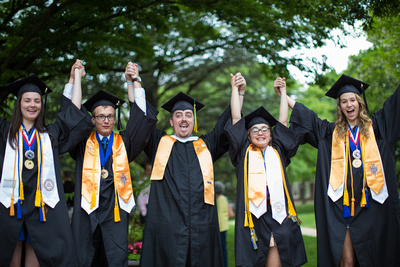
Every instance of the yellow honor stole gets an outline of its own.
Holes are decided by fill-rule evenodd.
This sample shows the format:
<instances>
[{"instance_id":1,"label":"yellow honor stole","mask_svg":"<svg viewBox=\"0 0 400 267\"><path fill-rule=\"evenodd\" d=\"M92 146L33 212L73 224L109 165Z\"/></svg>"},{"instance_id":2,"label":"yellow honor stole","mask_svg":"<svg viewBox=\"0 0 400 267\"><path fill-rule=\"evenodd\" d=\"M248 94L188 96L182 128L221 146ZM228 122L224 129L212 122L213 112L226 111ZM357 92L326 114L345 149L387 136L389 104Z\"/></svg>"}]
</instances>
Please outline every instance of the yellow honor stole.
<instances>
[{"instance_id":1,"label":"yellow honor stole","mask_svg":"<svg viewBox=\"0 0 400 267\"><path fill-rule=\"evenodd\" d=\"M99 143L97 142L96 133L92 132L86 143L82 174L82 197L90 204L89 208L84 205L82 200L82 206L87 212L89 214L98 208L100 177L100 170ZM120 221L118 198L124 201L123 202L128 203L133 201L133 206L134 204L132 186L129 165L128 159L124 143L122 137L118 134L114 134L114 139L112 147L113 167L114 191L115 196L114 211L114 221L116 222Z\"/></svg>"},{"instance_id":2,"label":"yellow honor stole","mask_svg":"<svg viewBox=\"0 0 400 267\"><path fill-rule=\"evenodd\" d=\"M249 206L249 201L252 201L255 205L259 205L266 197L266 187L265 176L264 159L261 150L257 147L251 144L250 144L246 151L244 162L244 200L245 212L244 227L249 227L251 238L254 250L258 248L256 243L258 239L255 232L252 216ZM298 216L288 191L284 175L283 166L278 152L274 147L273 149L279 160L282 180L287 201L288 211L288 217L299 225L302 223Z\"/></svg>"},{"instance_id":3,"label":"yellow honor stole","mask_svg":"<svg viewBox=\"0 0 400 267\"><path fill-rule=\"evenodd\" d=\"M211 155L204 141L200 138L192 142L198 159L203 176L204 192L204 202L207 204L214 205L214 186L213 167L213 163ZM164 135L161 139L158 146L154 162L151 176L151 180L162 180L164 176L165 169L168 162L171 151L176 139L168 135Z\"/></svg>"},{"instance_id":4,"label":"yellow honor stole","mask_svg":"<svg viewBox=\"0 0 400 267\"><path fill-rule=\"evenodd\" d=\"M362 197L360 205L361 207L365 207L367 202L365 191L365 184L372 190L371 197L381 203L387 198L387 194L384 175L381 160L372 125L372 123L368 126L369 138L365 137L360 130L360 143L362 159L362 167L364 168L363 185ZM328 194L334 202L343 196L343 205L349 206L349 196L347 188L347 173L350 172L351 177L352 195L351 216L354 216L354 193L352 167L350 163L350 154L349 137L347 133L345 140L338 137L337 129L335 128L332 139L332 148L331 165L329 185ZM350 171L348 170L348 166L350 166Z\"/></svg>"}]
</instances>

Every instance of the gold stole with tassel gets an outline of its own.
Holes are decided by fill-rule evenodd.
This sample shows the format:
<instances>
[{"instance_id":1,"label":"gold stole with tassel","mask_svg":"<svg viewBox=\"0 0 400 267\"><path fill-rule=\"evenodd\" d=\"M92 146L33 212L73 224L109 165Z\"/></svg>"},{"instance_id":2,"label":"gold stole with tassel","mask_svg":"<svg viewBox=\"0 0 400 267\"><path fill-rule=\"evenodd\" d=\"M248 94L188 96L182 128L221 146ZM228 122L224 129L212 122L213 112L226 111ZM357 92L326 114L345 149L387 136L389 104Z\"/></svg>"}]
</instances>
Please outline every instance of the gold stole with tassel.
<instances>
[{"instance_id":1,"label":"gold stole with tassel","mask_svg":"<svg viewBox=\"0 0 400 267\"><path fill-rule=\"evenodd\" d=\"M360 133L360 143L362 159L362 165L364 169L363 186L362 197L360 205L364 207L366 203L365 188L365 183L367 182L368 187L378 195L385 183L379 152L374 133L372 123L368 127L369 139ZM347 181L347 176L350 157L349 137L347 133L345 140L338 137L337 129L335 127L332 139L332 150L331 163L330 178L329 182L335 192L345 181ZM347 190L347 182L344 183L344 197L343 201L345 205L349 206L349 198ZM351 216L354 216L354 203L352 203L352 207ZM353 171L350 168L351 176ZM344 151L346 145L347 151ZM354 198L354 192L353 194L352 201ZM353 187L353 180L352 182L352 189Z\"/></svg>"}]
</instances>

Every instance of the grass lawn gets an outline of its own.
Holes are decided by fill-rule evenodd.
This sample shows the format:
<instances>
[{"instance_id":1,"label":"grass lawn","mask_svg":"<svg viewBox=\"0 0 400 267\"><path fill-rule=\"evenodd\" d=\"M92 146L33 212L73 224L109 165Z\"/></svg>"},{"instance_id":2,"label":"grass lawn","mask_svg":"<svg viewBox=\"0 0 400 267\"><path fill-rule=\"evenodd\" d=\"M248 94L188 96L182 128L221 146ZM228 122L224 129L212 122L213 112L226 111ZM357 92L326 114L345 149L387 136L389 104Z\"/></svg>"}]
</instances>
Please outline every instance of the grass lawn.
<instances>
[{"instance_id":1,"label":"grass lawn","mask_svg":"<svg viewBox=\"0 0 400 267\"><path fill-rule=\"evenodd\" d=\"M313 204L304 204L300 205L296 205L296 209L299 215L300 220L303 222L301 226L315 228L314 209ZM317 253L316 238L308 236L302 236L305 244L306 252L308 260L308 263L302 266L311 267L317 266ZM234 219L230 221L230 226L227 235L228 264L229 267L235 267L234 248Z\"/></svg>"}]
</instances>

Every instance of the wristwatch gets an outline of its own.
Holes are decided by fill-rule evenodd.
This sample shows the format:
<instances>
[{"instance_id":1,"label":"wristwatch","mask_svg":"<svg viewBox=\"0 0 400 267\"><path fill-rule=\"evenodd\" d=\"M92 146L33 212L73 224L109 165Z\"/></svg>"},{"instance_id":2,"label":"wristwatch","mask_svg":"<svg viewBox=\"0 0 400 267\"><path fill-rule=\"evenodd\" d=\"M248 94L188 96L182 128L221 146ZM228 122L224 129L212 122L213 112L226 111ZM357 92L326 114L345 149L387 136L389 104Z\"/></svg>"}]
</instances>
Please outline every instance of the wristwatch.
<instances>
[{"instance_id":1,"label":"wristwatch","mask_svg":"<svg viewBox=\"0 0 400 267\"><path fill-rule=\"evenodd\" d=\"M140 76L135 77L133 80L132 78L132 82L139 81L137 82L142 82L142 80Z\"/></svg>"}]
</instances>

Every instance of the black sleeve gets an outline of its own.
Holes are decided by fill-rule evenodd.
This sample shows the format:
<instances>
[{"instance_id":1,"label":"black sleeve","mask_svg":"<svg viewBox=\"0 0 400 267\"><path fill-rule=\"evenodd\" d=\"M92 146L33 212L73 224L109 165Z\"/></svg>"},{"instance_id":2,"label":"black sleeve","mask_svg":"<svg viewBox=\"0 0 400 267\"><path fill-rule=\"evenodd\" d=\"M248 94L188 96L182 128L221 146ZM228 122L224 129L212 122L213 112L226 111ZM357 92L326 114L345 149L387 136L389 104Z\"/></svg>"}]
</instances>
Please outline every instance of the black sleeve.
<instances>
[{"instance_id":1,"label":"black sleeve","mask_svg":"<svg viewBox=\"0 0 400 267\"><path fill-rule=\"evenodd\" d=\"M92 123L90 115L85 111L78 109L71 101L67 101L63 103L65 104L63 111L59 112L54 123L49 125L48 128L50 135L57 140L57 144L60 154L67 152L74 149L76 145L84 139L93 130L94 124Z\"/></svg>"},{"instance_id":2,"label":"black sleeve","mask_svg":"<svg viewBox=\"0 0 400 267\"><path fill-rule=\"evenodd\" d=\"M219 159L222 155L228 151L229 147L229 141L224 129L225 126L228 121L231 121L231 109L229 105L220 117L213 130L209 133L201 137L205 142L212 156L214 162Z\"/></svg>"},{"instance_id":3,"label":"black sleeve","mask_svg":"<svg viewBox=\"0 0 400 267\"><path fill-rule=\"evenodd\" d=\"M146 102L147 115L143 112L135 102L130 102L131 107L129 120L126 127L126 130L120 133L124 141L125 147L127 151L128 157L129 162L133 161L141 152L144 148L149 140L150 134L154 126L157 121L157 117L158 112L150 103Z\"/></svg>"},{"instance_id":4,"label":"black sleeve","mask_svg":"<svg viewBox=\"0 0 400 267\"><path fill-rule=\"evenodd\" d=\"M378 110L372 117L373 125L375 133L381 135L381 138L385 140L393 146L400 138L400 85L393 94L389 97L385 102L382 109Z\"/></svg>"}]
</instances>

